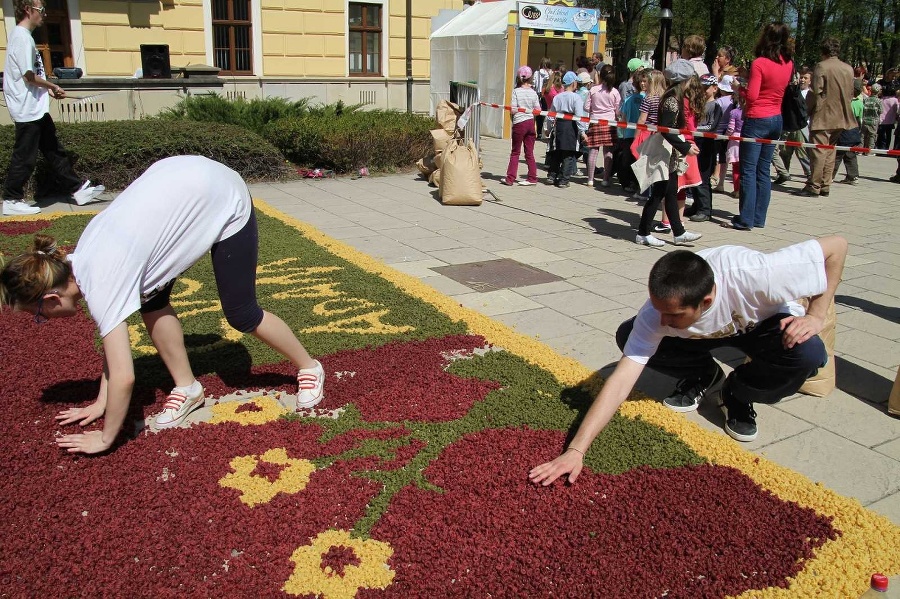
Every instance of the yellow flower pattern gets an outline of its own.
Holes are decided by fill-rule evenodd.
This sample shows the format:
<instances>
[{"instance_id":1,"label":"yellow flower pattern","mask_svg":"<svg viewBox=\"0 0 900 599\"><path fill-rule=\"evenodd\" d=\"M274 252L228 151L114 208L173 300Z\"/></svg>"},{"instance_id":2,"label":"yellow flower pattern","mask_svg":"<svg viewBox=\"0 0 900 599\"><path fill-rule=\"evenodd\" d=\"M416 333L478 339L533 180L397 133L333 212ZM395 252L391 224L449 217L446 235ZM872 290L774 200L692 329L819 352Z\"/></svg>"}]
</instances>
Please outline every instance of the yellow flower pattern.
<instances>
[{"instance_id":1,"label":"yellow flower pattern","mask_svg":"<svg viewBox=\"0 0 900 599\"><path fill-rule=\"evenodd\" d=\"M227 422L234 422L244 425L263 425L277 420L280 416L289 412L290 410L281 405L277 400L270 396L261 396L249 401L229 401L216 404L211 408L213 415L209 422L211 424L219 424ZM255 406L259 410L240 410L249 404Z\"/></svg>"},{"instance_id":2,"label":"yellow flower pattern","mask_svg":"<svg viewBox=\"0 0 900 599\"><path fill-rule=\"evenodd\" d=\"M387 565L393 551L389 544L377 540L352 538L347 530L329 530L321 533L311 540L311 544L300 547L293 552L291 559L295 564L295 570L282 589L287 593L294 595L304 595L313 594L328 599L353 599L360 588L384 590L394 580L395 572ZM322 558L334 546L345 547L351 549L359 561L358 565L345 565L341 574L322 566Z\"/></svg>"},{"instance_id":3,"label":"yellow flower pattern","mask_svg":"<svg viewBox=\"0 0 900 599\"><path fill-rule=\"evenodd\" d=\"M295 494L305 489L309 482L311 475L317 468L310 460L289 458L285 448L273 448L260 455L237 456L231 460L230 465L233 471L219 480L219 486L236 489L241 492L239 500L251 508L271 501L278 493ZM261 461L284 467L276 480L272 481L265 477L252 474Z\"/></svg>"}]
</instances>

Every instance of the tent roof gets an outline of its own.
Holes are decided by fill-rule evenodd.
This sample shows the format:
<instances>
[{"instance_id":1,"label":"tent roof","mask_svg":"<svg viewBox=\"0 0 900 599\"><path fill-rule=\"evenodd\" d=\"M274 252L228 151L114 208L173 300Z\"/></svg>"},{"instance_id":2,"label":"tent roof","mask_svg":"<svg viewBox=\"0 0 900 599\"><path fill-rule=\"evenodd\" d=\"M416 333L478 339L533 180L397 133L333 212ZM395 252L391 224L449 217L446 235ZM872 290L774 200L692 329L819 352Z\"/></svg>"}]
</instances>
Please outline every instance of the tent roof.
<instances>
[{"instance_id":1,"label":"tent roof","mask_svg":"<svg viewBox=\"0 0 900 599\"><path fill-rule=\"evenodd\" d=\"M504 34L507 28L509 11L516 11L517 5L516 0L501 0L496 2L478 3L467 8L432 34L430 38L435 38L492 34Z\"/></svg>"}]
</instances>

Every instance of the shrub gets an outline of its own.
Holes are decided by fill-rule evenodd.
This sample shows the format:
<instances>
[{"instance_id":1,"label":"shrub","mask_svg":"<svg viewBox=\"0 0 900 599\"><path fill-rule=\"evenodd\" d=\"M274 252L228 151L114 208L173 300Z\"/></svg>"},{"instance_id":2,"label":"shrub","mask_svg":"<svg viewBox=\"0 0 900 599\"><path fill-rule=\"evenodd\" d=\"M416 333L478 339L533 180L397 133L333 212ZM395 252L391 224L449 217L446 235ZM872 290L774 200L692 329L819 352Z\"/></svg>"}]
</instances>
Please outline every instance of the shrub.
<instances>
[{"instance_id":1,"label":"shrub","mask_svg":"<svg viewBox=\"0 0 900 599\"><path fill-rule=\"evenodd\" d=\"M95 183L102 183L109 189L123 189L156 160L176 155L201 155L223 163L238 172L248 181L285 179L294 173L278 150L263 138L243 128L234 125L172 120L149 119L138 121L119 121L57 124L59 138L70 154L77 173ZM36 196L57 195L66 191L57 188L53 175L41 157L31 183ZM5 177L14 142L14 125L0 128L0 177Z\"/></svg>"},{"instance_id":2,"label":"shrub","mask_svg":"<svg viewBox=\"0 0 900 599\"><path fill-rule=\"evenodd\" d=\"M238 99L231 101L217 94L203 94L184 97L173 107L164 111L157 117L166 120L189 120L205 122L226 123L245 127L261 134L268 123L285 118L300 118L308 115L329 116L352 112L360 109L362 105L346 106L340 101L333 105L311 104L309 98L293 101L278 97L248 100Z\"/></svg>"},{"instance_id":3,"label":"shrub","mask_svg":"<svg viewBox=\"0 0 900 599\"><path fill-rule=\"evenodd\" d=\"M346 113L324 117L310 114L304 117L282 119L269 124L263 133L288 159L297 164L327 168L343 173L354 171L363 166L377 170L392 170L410 166L427 153L432 144L429 130L435 127L433 118L393 111L373 110Z\"/></svg>"}]
</instances>

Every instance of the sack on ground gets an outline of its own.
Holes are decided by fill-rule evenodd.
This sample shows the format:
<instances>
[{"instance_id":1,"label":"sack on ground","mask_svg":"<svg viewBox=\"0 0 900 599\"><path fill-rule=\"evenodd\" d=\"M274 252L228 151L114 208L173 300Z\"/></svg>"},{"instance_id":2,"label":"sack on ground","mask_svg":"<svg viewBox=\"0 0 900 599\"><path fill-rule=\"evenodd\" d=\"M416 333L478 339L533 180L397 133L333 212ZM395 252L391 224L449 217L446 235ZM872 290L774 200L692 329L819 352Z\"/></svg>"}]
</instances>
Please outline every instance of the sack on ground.
<instances>
[{"instance_id":1,"label":"sack on ground","mask_svg":"<svg viewBox=\"0 0 900 599\"><path fill-rule=\"evenodd\" d=\"M458 105L447 100L443 100L436 106L436 119L440 127L445 131L452 136L456 129L457 120L463 111Z\"/></svg>"},{"instance_id":2,"label":"sack on ground","mask_svg":"<svg viewBox=\"0 0 900 599\"><path fill-rule=\"evenodd\" d=\"M898 368L898 372L889 398L888 407L888 412L893 415L900 416L900 368Z\"/></svg>"},{"instance_id":3,"label":"sack on ground","mask_svg":"<svg viewBox=\"0 0 900 599\"><path fill-rule=\"evenodd\" d=\"M428 177L429 184L435 187L439 187L440 183L441 173L441 169L435 169Z\"/></svg>"},{"instance_id":4,"label":"sack on ground","mask_svg":"<svg viewBox=\"0 0 900 599\"><path fill-rule=\"evenodd\" d=\"M441 202L446 205L480 205L482 201L482 186L477 151L473 143L465 143L461 140L453 139L442 155L440 182L439 187Z\"/></svg>"},{"instance_id":5,"label":"sack on ground","mask_svg":"<svg viewBox=\"0 0 900 599\"><path fill-rule=\"evenodd\" d=\"M434 155L432 159L432 162L435 168L438 169L442 168L443 162L443 157L445 153L441 152Z\"/></svg>"},{"instance_id":6,"label":"sack on ground","mask_svg":"<svg viewBox=\"0 0 900 599\"><path fill-rule=\"evenodd\" d=\"M446 147L452 138L452 131L448 132L443 129L436 129L430 131L433 138L433 147L434 153L439 153L445 150Z\"/></svg>"},{"instance_id":7,"label":"sack on ground","mask_svg":"<svg viewBox=\"0 0 900 599\"><path fill-rule=\"evenodd\" d=\"M426 156L426 157L417 161L416 164L417 168L423 177L428 178L435 169L434 161L432 156Z\"/></svg>"},{"instance_id":8,"label":"sack on ground","mask_svg":"<svg viewBox=\"0 0 900 599\"><path fill-rule=\"evenodd\" d=\"M835 361L834 355L836 334L836 314L834 301L832 301L827 310L823 329L819 335L825 346L828 356L828 360L825 366L819 369L817 373L808 379L800 389L799 393L820 397L824 397L830 394L834 389L836 384ZM808 301L805 299L800 302L804 307L808 306Z\"/></svg>"}]
</instances>

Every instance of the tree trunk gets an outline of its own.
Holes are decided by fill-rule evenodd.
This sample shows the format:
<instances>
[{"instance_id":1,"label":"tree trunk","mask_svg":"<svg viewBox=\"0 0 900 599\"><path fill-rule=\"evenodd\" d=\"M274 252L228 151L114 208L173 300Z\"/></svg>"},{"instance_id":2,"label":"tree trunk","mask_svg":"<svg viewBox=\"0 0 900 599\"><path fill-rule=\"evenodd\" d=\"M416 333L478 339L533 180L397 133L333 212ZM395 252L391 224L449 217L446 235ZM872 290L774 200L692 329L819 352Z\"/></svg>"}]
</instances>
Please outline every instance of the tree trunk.
<instances>
[{"instance_id":1,"label":"tree trunk","mask_svg":"<svg viewBox=\"0 0 900 599\"><path fill-rule=\"evenodd\" d=\"M725 27L725 22L726 0L710 0L709 5L710 27L710 35L706 42L706 46L705 61L707 65L711 65L717 54Z\"/></svg>"}]
</instances>

